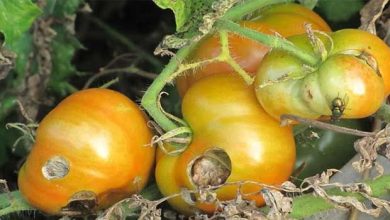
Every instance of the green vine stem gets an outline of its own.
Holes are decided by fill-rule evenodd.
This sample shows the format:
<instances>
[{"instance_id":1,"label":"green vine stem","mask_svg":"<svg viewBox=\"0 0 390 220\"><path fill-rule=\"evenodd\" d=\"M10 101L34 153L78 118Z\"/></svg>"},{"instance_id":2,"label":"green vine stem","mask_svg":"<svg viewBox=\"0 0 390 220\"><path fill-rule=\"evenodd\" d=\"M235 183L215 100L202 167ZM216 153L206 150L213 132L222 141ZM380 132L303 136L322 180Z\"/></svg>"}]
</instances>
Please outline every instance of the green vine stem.
<instances>
[{"instance_id":1,"label":"green vine stem","mask_svg":"<svg viewBox=\"0 0 390 220\"><path fill-rule=\"evenodd\" d=\"M390 105L388 104L383 104L380 108L375 114L375 117L385 122L390 123Z\"/></svg>"},{"instance_id":2,"label":"green vine stem","mask_svg":"<svg viewBox=\"0 0 390 220\"><path fill-rule=\"evenodd\" d=\"M153 82L149 87L142 98L141 104L149 114L158 124L164 131L169 131L179 127L178 125L169 119L159 107L159 99L160 93L169 81L169 80L178 68L179 65L190 53L192 49L190 46L179 50L174 57L172 57L170 61L160 74Z\"/></svg>"},{"instance_id":3,"label":"green vine stem","mask_svg":"<svg viewBox=\"0 0 390 220\"><path fill-rule=\"evenodd\" d=\"M233 33L255 40L270 47L271 48L284 50L293 54L311 66L315 66L320 60L320 59L298 48L290 42L280 37L275 36L271 35L263 34L251 29L243 27L236 23L228 20L218 20L216 26L220 29L226 30Z\"/></svg>"},{"instance_id":4,"label":"green vine stem","mask_svg":"<svg viewBox=\"0 0 390 220\"><path fill-rule=\"evenodd\" d=\"M252 84L253 82L253 78L238 64L230 54L229 47L230 49L229 44L228 35L227 31L221 30L223 31L220 31L221 53L219 56L218 55L220 61L224 61L230 65L239 76L241 76L247 84Z\"/></svg>"}]
</instances>

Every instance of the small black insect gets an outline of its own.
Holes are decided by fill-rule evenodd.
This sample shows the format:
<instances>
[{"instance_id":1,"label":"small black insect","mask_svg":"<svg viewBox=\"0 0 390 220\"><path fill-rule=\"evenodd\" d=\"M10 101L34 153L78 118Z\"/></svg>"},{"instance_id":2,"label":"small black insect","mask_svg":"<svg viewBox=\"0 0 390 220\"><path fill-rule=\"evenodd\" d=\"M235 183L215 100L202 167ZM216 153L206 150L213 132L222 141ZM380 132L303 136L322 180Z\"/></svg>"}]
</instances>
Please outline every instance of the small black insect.
<instances>
[{"instance_id":1,"label":"small black insect","mask_svg":"<svg viewBox=\"0 0 390 220\"><path fill-rule=\"evenodd\" d=\"M346 95L343 99L339 97L334 98L331 103L331 113L332 111L331 119L332 121L336 121L342 116L344 112L348 101Z\"/></svg>"}]
</instances>

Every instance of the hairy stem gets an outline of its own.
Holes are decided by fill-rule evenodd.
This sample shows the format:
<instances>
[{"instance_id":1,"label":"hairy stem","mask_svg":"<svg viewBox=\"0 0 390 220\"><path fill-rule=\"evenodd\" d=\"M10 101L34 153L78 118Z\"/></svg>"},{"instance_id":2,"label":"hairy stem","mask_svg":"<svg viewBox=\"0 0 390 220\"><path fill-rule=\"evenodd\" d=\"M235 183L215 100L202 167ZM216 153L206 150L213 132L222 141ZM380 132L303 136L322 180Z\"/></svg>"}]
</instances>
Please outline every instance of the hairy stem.
<instances>
[{"instance_id":1,"label":"hairy stem","mask_svg":"<svg viewBox=\"0 0 390 220\"><path fill-rule=\"evenodd\" d=\"M274 4L283 3L293 2L293 0L247 0L240 4L227 11L225 15L221 18L228 20L230 20L234 21L239 20L244 16L262 7Z\"/></svg>"},{"instance_id":2,"label":"hairy stem","mask_svg":"<svg viewBox=\"0 0 390 220\"><path fill-rule=\"evenodd\" d=\"M230 54L229 47L228 33L225 31L220 31L221 50L221 54L218 56L222 58L221 61L224 61L230 65L236 72L241 78L243 78L246 83L249 84L249 85L253 83L253 79L238 63L234 60Z\"/></svg>"},{"instance_id":3,"label":"hairy stem","mask_svg":"<svg viewBox=\"0 0 390 220\"><path fill-rule=\"evenodd\" d=\"M157 78L153 82L145 93L141 100L141 104L149 114L158 124L163 130L168 131L172 130L179 127L179 126L168 118L159 107L158 100L160 92L162 91L164 87L172 78L175 72L180 64L187 56L191 51L193 47L185 47L180 49L174 57L172 57L170 61Z\"/></svg>"},{"instance_id":4,"label":"hairy stem","mask_svg":"<svg viewBox=\"0 0 390 220\"><path fill-rule=\"evenodd\" d=\"M301 59L306 63L311 66L315 66L320 60L320 59L298 48L290 42L280 37L271 35L264 34L248 28L242 27L238 24L234 22L227 20L219 20L217 23L217 28L231 32L248 38L257 41L274 49L281 49L286 51L296 56Z\"/></svg>"},{"instance_id":5,"label":"hairy stem","mask_svg":"<svg viewBox=\"0 0 390 220\"><path fill-rule=\"evenodd\" d=\"M121 68L116 68L103 70L98 73L93 75L92 77L88 79L83 88L84 89L85 89L89 88L94 81L100 77L115 73L128 73L136 75L143 77L147 79L155 79L157 76L157 74L151 73L138 68L137 67L132 65L132 66Z\"/></svg>"}]
</instances>

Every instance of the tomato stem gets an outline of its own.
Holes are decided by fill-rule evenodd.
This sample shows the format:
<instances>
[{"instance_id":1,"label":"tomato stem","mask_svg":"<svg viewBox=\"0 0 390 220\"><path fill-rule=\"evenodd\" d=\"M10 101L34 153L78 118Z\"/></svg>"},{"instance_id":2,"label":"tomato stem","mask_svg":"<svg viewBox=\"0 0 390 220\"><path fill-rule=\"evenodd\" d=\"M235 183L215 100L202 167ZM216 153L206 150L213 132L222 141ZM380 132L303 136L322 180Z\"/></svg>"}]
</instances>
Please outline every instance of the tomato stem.
<instances>
[{"instance_id":1,"label":"tomato stem","mask_svg":"<svg viewBox=\"0 0 390 220\"><path fill-rule=\"evenodd\" d=\"M377 134L377 132L367 132L349 128L339 126L319 121L310 119L304 118L294 115L284 114L286 115L281 115L281 125L284 126L284 125L288 125L290 120L299 122L300 123L305 124L322 129L328 130L345 134L347 134L364 137L369 136L373 136Z\"/></svg>"},{"instance_id":2,"label":"tomato stem","mask_svg":"<svg viewBox=\"0 0 390 220\"><path fill-rule=\"evenodd\" d=\"M160 74L153 82L145 93L141 100L141 104L149 114L158 124L164 131L169 131L179 127L179 126L168 118L159 107L158 101L161 92L166 84L168 83L175 73L183 59L184 60L191 51L192 50L191 46L182 48L178 51L174 57L172 57L170 61L163 70Z\"/></svg>"},{"instance_id":3,"label":"tomato stem","mask_svg":"<svg viewBox=\"0 0 390 220\"><path fill-rule=\"evenodd\" d=\"M286 3L293 2L293 0L247 0L242 3L237 5L226 12L226 13L222 18L227 20L231 20L234 21L239 20L244 16L251 13L256 10L263 7L274 4L282 3Z\"/></svg>"},{"instance_id":4,"label":"tomato stem","mask_svg":"<svg viewBox=\"0 0 390 220\"><path fill-rule=\"evenodd\" d=\"M219 20L216 25L220 29L229 31L236 34L240 35L259 42L268 46L274 49L281 49L291 53L298 57L311 66L315 66L320 60L320 59L298 48L293 44L285 39L281 37L270 35L264 34L248 28L242 27L238 24L234 22L227 20Z\"/></svg>"},{"instance_id":5,"label":"tomato stem","mask_svg":"<svg viewBox=\"0 0 390 220\"><path fill-rule=\"evenodd\" d=\"M221 54L217 57L220 57L220 61L223 61L229 64L238 75L242 78L243 78L246 83L250 85L251 84L252 84L254 80L238 63L234 60L230 54L229 47L228 33L227 32L222 30L219 34L220 34L221 50Z\"/></svg>"}]
</instances>

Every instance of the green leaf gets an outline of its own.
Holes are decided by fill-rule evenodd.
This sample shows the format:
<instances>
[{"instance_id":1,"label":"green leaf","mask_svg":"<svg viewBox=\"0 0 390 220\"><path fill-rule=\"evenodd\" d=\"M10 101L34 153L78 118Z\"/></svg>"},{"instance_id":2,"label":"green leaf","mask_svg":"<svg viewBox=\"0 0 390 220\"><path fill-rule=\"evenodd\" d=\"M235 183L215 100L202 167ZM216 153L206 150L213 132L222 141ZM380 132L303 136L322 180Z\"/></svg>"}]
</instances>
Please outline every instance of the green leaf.
<instances>
[{"instance_id":1,"label":"green leaf","mask_svg":"<svg viewBox=\"0 0 390 220\"><path fill-rule=\"evenodd\" d=\"M25 199L24 199L19 191L12 191L14 192L0 194L0 216L3 216L11 213L23 211L31 211L36 210L36 209L30 206Z\"/></svg>"},{"instance_id":2,"label":"green leaf","mask_svg":"<svg viewBox=\"0 0 390 220\"><path fill-rule=\"evenodd\" d=\"M296 219L300 219L307 218L317 213L335 208L335 207L324 199L320 197L316 197L312 195L307 194L299 197L296 197L293 202L293 210L289 217ZM372 196L377 198L389 195L390 183L390 175L385 175L375 180L371 180L365 183L372 189ZM341 192L341 190L334 188L327 190L328 195L352 196L356 198L360 201L363 201L365 198L360 195L356 193Z\"/></svg>"},{"instance_id":3,"label":"green leaf","mask_svg":"<svg viewBox=\"0 0 390 220\"><path fill-rule=\"evenodd\" d=\"M48 87L51 91L61 96L64 96L75 90L68 82L70 77L79 73L73 65L72 61L75 51L83 47L74 34L74 16L73 19L64 19L68 21L63 25L55 25L53 28L57 34L52 43L52 72ZM57 0L50 0L46 9L50 11L50 15L54 16L59 19L74 15L85 0L69 0L65 1Z\"/></svg>"},{"instance_id":4,"label":"green leaf","mask_svg":"<svg viewBox=\"0 0 390 220\"><path fill-rule=\"evenodd\" d=\"M62 96L69 94L70 90L68 86L67 82L72 75L78 74L78 72L72 63L72 59L76 50L82 48L82 47L78 40L73 35L68 32L65 27L61 26L56 26L54 29L56 30L57 34L52 43L52 49L53 51L52 56L52 60L53 66L52 73L49 84L49 89Z\"/></svg>"},{"instance_id":5,"label":"green leaf","mask_svg":"<svg viewBox=\"0 0 390 220\"><path fill-rule=\"evenodd\" d=\"M41 13L41 11L38 6L32 3L31 0L0 0L0 30L4 35L6 44L11 44L19 38L24 32L28 30L33 22Z\"/></svg>"},{"instance_id":6,"label":"green leaf","mask_svg":"<svg viewBox=\"0 0 390 220\"><path fill-rule=\"evenodd\" d=\"M318 1L319 0L298 0L299 3L310 9L312 9L317 5Z\"/></svg>"},{"instance_id":7,"label":"green leaf","mask_svg":"<svg viewBox=\"0 0 390 220\"><path fill-rule=\"evenodd\" d=\"M7 47L8 48L17 54L16 60L15 63L15 67L13 70L13 76L15 76L9 80L11 80L10 85L15 88L20 85L21 81L24 80L26 73L26 66L29 61L29 54L32 52L33 48L33 41L31 33L25 32L16 40L11 42Z\"/></svg>"},{"instance_id":8,"label":"green leaf","mask_svg":"<svg viewBox=\"0 0 390 220\"><path fill-rule=\"evenodd\" d=\"M48 3L47 7L45 9L45 14L49 15L53 15L59 18L64 17L68 15L75 14L75 13L79 8L82 3L84 3L84 0L65 0L67 1L59 0L49 0Z\"/></svg>"},{"instance_id":9,"label":"green leaf","mask_svg":"<svg viewBox=\"0 0 390 220\"><path fill-rule=\"evenodd\" d=\"M317 7L318 11L326 18L326 20L333 22L345 22L347 21L354 16L358 15L359 11L364 5L364 0L341 0L343 1L337 0L319 0Z\"/></svg>"},{"instance_id":10,"label":"green leaf","mask_svg":"<svg viewBox=\"0 0 390 220\"><path fill-rule=\"evenodd\" d=\"M191 6L191 1L181 0L174 1L168 0L154 0L155 4L157 4L160 8L165 9L170 9L174 12L176 24L176 29L179 30L184 24L188 18L191 13L191 9L190 4Z\"/></svg>"},{"instance_id":11,"label":"green leaf","mask_svg":"<svg viewBox=\"0 0 390 220\"><path fill-rule=\"evenodd\" d=\"M186 28L187 24L192 23L197 23L202 20L203 15L210 9L212 4L214 0L174 0L176 1L168 0L153 0L160 8L165 9L170 9L174 12L176 24L176 28L177 32L184 31L183 28Z\"/></svg>"}]
</instances>

